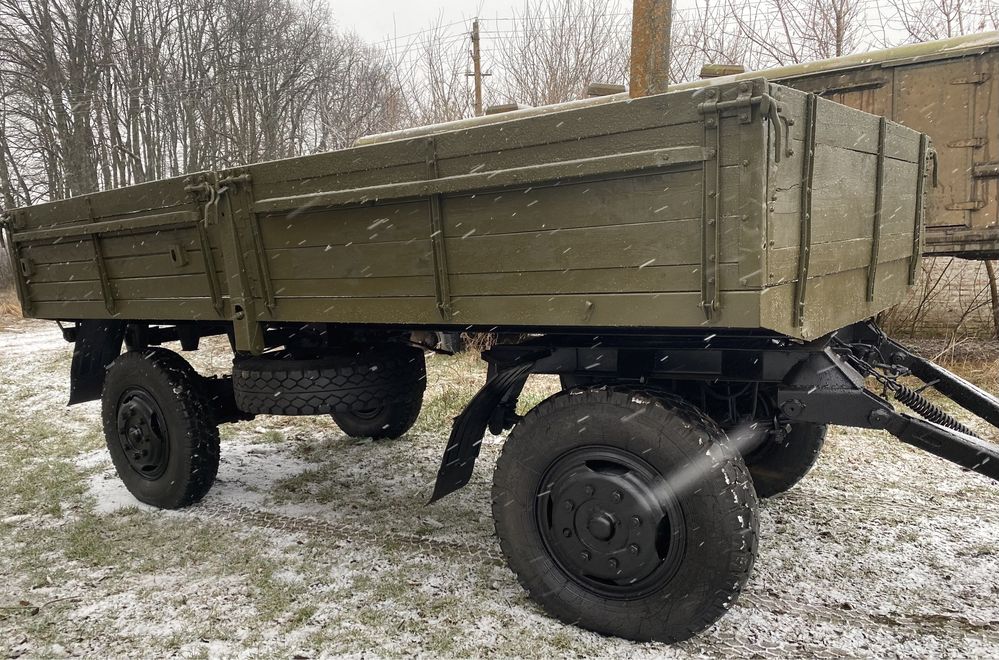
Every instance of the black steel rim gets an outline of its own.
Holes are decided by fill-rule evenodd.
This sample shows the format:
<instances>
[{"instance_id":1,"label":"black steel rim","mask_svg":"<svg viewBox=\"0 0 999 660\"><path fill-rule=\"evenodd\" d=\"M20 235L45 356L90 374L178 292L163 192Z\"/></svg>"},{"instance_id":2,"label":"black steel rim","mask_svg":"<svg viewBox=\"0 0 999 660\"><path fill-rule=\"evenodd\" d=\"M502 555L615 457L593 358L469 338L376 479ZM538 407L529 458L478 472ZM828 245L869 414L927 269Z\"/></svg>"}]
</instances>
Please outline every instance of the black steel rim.
<instances>
[{"instance_id":1,"label":"black steel rim","mask_svg":"<svg viewBox=\"0 0 999 660\"><path fill-rule=\"evenodd\" d=\"M682 562L685 544L685 528L678 500L661 473L637 455L616 447L594 446L575 449L555 459L543 476L535 500L536 519L542 540L550 556L565 574L580 586L602 597L634 600L664 587Z\"/></svg>"},{"instance_id":2,"label":"black steel rim","mask_svg":"<svg viewBox=\"0 0 999 660\"><path fill-rule=\"evenodd\" d=\"M152 396L144 389L135 387L126 390L119 399L117 419L117 437L125 457L132 470L145 479L156 480L165 473L169 460L169 435L162 411Z\"/></svg>"},{"instance_id":3,"label":"black steel rim","mask_svg":"<svg viewBox=\"0 0 999 660\"><path fill-rule=\"evenodd\" d=\"M369 421L375 419L382 411L382 407L374 407L376 408L371 408L359 410L351 410L349 413L364 421Z\"/></svg>"}]
</instances>

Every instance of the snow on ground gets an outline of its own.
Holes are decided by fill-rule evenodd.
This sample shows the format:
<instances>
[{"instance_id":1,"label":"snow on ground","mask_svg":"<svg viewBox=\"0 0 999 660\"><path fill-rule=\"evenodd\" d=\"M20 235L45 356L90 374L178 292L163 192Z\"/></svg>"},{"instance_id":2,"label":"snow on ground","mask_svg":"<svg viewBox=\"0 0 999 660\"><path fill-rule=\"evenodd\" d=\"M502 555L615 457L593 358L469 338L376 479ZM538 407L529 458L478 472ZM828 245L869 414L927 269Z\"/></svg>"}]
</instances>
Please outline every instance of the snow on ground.
<instances>
[{"instance_id":1,"label":"snow on ground","mask_svg":"<svg viewBox=\"0 0 999 660\"><path fill-rule=\"evenodd\" d=\"M202 504L175 513L138 505L119 482L101 444L98 403L65 408L70 350L50 324L24 322L0 332L0 650L10 657L88 655L116 656L315 657L334 654L667 657L999 656L999 486L902 445L880 433L835 428L817 468L799 487L762 505L760 554L751 582L733 611L699 638L671 647L606 638L551 620L528 600L502 561L489 519L489 482L502 437L488 437L474 478L465 490L432 506L425 506L448 429L421 427L399 442L375 443L347 440L329 420L265 418L223 428L223 459L217 484ZM426 407L433 420L449 416L439 403L481 377L470 360L435 358ZM213 346L192 357L201 370L225 367L224 349Z\"/></svg>"}]
</instances>

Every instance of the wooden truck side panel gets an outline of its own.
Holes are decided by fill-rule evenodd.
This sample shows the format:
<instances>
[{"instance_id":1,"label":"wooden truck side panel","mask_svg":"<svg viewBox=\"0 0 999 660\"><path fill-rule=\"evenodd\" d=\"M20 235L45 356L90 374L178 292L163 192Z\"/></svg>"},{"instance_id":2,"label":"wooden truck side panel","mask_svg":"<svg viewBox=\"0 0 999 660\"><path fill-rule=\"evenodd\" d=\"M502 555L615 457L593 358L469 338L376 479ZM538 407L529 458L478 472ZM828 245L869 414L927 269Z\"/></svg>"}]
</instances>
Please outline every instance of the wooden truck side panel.
<instances>
[{"instance_id":1,"label":"wooden truck side panel","mask_svg":"<svg viewBox=\"0 0 999 660\"><path fill-rule=\"evenodd\" d=\"M27 314L45 319L233 320L240 350L260 350L262 324L287 321L451 327L608 328L726 327L767 329L811 338L869 316L900 300L907 290L919 243L920 135L875 117L757 79L386 143L168 180L13 212L13 262L27 264L19 283ZM810 186L804 186L807 153L814 153Z\"/></svg>"}]
</instances>

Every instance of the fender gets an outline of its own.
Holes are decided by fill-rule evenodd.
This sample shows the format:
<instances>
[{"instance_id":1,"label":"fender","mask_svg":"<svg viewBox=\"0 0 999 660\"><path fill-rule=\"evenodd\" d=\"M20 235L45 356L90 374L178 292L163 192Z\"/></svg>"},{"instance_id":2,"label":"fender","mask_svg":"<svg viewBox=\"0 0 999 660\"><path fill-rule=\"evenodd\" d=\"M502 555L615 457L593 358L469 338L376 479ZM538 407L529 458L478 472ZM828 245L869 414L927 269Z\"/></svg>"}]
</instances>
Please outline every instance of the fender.
<instances>
[{"instance_id":1,"label":"fender","mask_svg":"<svg viewBox=\"0 0 999 660\"><path fill-rule=\"evenodd\" d=\"M71 369L69 406L100 399L107 368L121 352L127 324L123 321L109 320L86 320L77 322L75 328L64 330L64 336L75 343Z\"/></svg>"}]
</instances>

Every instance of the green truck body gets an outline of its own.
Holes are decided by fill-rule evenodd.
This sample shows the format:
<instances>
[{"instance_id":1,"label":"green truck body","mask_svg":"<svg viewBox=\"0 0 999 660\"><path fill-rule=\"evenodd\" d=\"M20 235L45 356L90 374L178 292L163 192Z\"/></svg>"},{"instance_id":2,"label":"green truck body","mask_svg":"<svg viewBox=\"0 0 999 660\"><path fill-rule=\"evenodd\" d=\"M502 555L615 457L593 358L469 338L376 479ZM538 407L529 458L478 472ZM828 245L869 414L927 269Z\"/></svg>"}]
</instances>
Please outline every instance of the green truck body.
<instances>
[{"instance_id":1,"label":"green truck body","mask_svg":"<svg viewBox=\"0 0 999 660\"><path fill-rule=\"evenodd\" d=\"M239 351L259 353L267 323L314 322L446 328L762 328L810 339L868 317L900 301L913 282L923 239L921 194L929 149L925 137L901 125L757 78L379 143L332 152L161 181L10 211L6 217L8 246L26 316L57 320L232 321Z\"/></svg>"}]
</instances>

